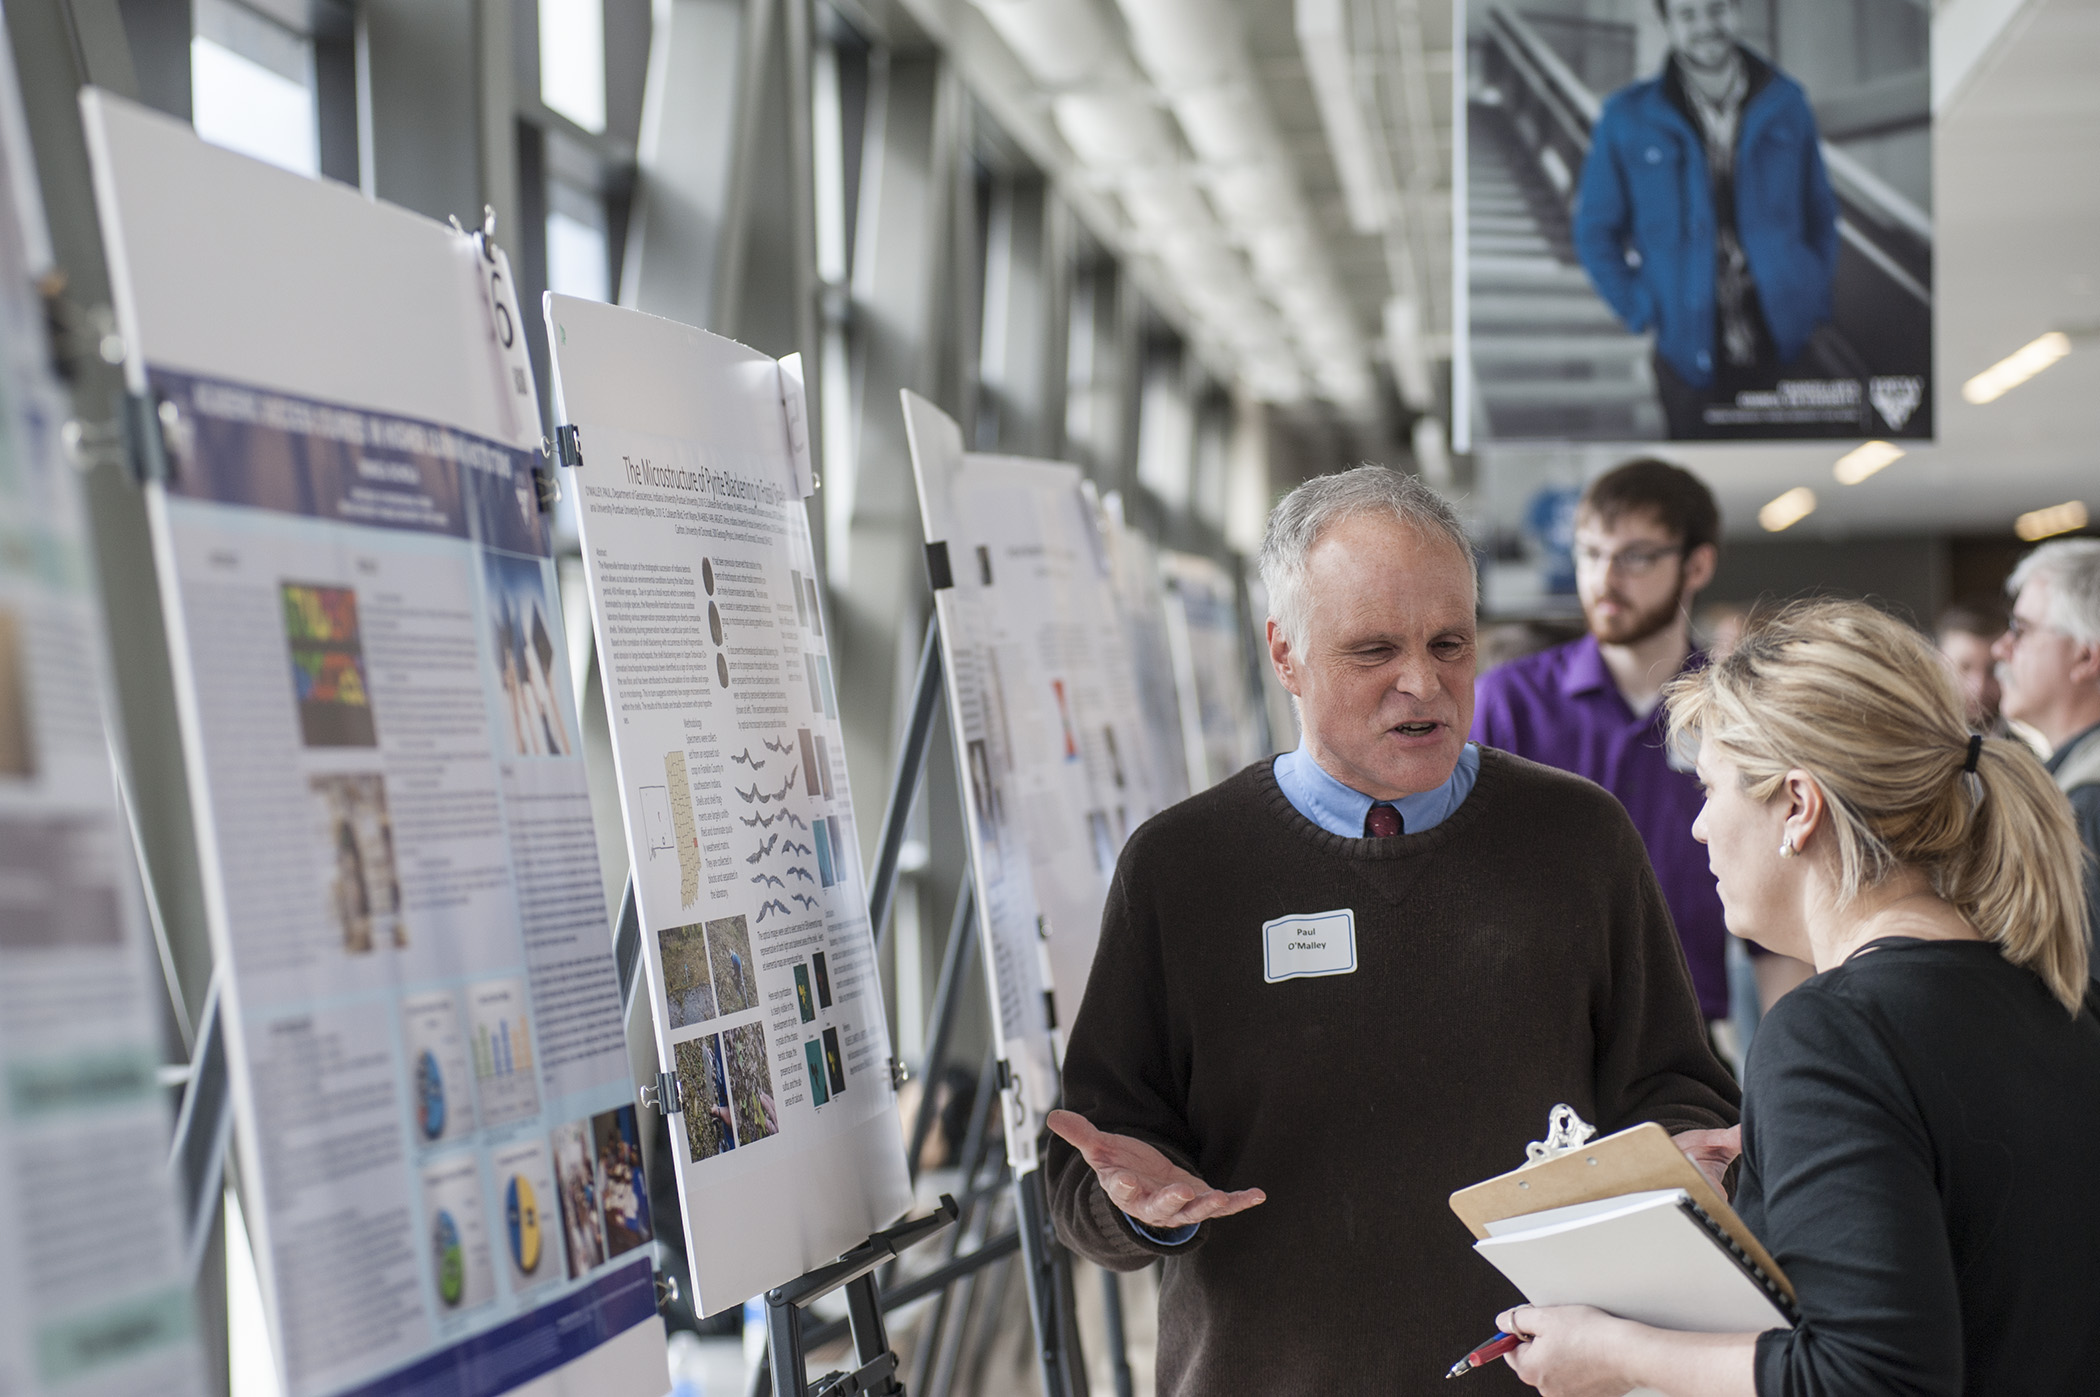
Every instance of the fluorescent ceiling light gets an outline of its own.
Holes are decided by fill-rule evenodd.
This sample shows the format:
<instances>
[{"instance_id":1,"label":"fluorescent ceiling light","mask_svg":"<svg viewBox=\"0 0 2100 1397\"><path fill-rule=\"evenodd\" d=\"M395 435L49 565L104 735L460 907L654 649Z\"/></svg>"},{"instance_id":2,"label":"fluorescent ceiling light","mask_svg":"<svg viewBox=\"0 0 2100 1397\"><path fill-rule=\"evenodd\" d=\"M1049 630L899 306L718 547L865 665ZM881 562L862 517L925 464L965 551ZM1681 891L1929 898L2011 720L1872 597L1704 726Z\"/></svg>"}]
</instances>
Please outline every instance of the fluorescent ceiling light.
<instances>
[{"instance_id":1,"label":"fluorescent ceiling light","mask_svg":"<svg viewBox=\"0 0 2100 1397\"><path fill-rule=\"evenodd\" d=\"M1991 402L2032 378L2071 352L2071 341L2065 333L2053 331L2041 336L1969 380L1963 386L1963 397L1970 403L1979 405Z\"/></svg>"},{"instance_id":2,"label":"fluorescent ceiling light","mask_svg":"<svg viewBox=\"0 0 2100 1397\"><path fill-rule=\"evenodd\" d=\"M1098 73L1111 56L1115 42L1094 4L1067 4L1060 0L976 0L977 6L1016 57L1040 85L1055 88L1071 85Z\"/></svg>"},{"instance_id":3,"label":"fluorescent ceiling light","mask_svg":"<svg viewBox=\"0 0 2100 1397\"><path fill-rule=\"evenodd\" d=\"M2015 520L2015 533L2024 541L2032 542L2059 534L2072 532L2085 528L2089 522L2089 512L2083 501L2070 501L2065 503L2022 514Z\"/></svg>"},{"instance_id":4,"label":"fluorescent ceiling light","mask_svg":"<svg viewBox=\"0 0 2100 1397\"><path fill-rule=\"evenodd\" d=\"M1056 126L1081 163L1105 174L1174 163L1179 152L1164 114L1151 101L1139 96L1114 92L1064 95L1055 100L1052 111Z\"/></svg>"},{"instance_id":5,"label":"fluorescent ceiling light","mask_svg":"<svg viewBox=\"0 0 2100 1397\"><path fill-rule=\"evenodd\" d=\"M1804 486L1788 490L1767 503L1758 513L1758 521L1767 531L1778 532L1787 529L1814 511L1817 504L1813 491Z\"/></svg>"},{"instance_id":6,"label":"fluorescent ceiling light","mask_svg":"<svg viewBox=\"0 0 2100 1397\"><path fill-rule=\"evenodd\" d=\"M1903 449L1885 441L1869 441L1840 458L1833 466L1833 475L1838 482L1845 485L1857 485L1906 454Z\"/></svg>"},{"instance_id":7,"label":"fluorescent ceiling light","mask_svg":"<svg viewBox=\"0 0 2100 1397\"><path fill-rule=\"evenodd\" d=\"M1390 182L1380 165L1358 93L1346 30L1343 0L1296 0L1295 30L1330 152L1333 157L1352 228L1360 235L1384 230L1394 203Z\"/></svg>"}]
</instances>

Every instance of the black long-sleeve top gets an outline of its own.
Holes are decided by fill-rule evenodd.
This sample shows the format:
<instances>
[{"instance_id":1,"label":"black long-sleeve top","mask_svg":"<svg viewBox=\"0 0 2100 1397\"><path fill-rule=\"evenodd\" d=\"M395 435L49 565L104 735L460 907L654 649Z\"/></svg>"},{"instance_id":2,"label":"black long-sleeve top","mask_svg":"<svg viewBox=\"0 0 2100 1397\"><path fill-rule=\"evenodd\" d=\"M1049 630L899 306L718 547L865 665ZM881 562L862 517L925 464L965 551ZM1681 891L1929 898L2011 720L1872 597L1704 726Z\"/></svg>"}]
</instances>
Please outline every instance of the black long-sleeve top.
<instances>
[{"instance_id":1,"label":"black long-sleeve top","mask_svg":"<svg viewBox=\"0 0 2100 1397\"><path fill-rule=\"evenodd\" d=\"M1207 1223L1182 1247L1139 1235L1070 1146L1051 1141L1047 1176L1058 1233L1083 1256L1120 1271L1166 1257L1159 1312L1159 1391L1169 1397L1321 1397L1358 1392L1452 1395L1444 1370L1492 1331L1494 1314L1521 1297L1479 1257L1447 1202L1451 1192L1516 1166L1560 1101L1608 1131L1651 1119L1674 1131L1734 1123L1735 1087L1711 1054L1679 945L1639 836L1617 800L1583 779L1484 748L1474 791L1434 829L1381 839L1339 837L1294 809L1265 761L1154 818L1130 837L1108 897L1098 952L1064 1060L1065 1103L1104 1130L1143 1138L1219 1189L1264 1188L1266 1203ZM1264 925L1342 910L1354 915L1354 971L1268 981ZM1528 1390L1500 1363L1465 1379L1466 1397L1513 1397Z\"/></svg>"},{"instance_id":2,"label":"black long-sleeve top","mask_svg":"<svg viewBox=\"0 0 2100 1397\"><path fill-rule=\"evenodd\" d=\"M2031 972L2011 965L1987 942L1929 942L1891 936L1790 992L1761 1023L1745 1072L1744 1161L1735 1207L1795 1283L1804 1317L1796 1329L1762 1334L1755 1355L1759 1397L2088 1396L2100 1390L2100 989L2074 1019Z\"/></svg>"}]
</instances>

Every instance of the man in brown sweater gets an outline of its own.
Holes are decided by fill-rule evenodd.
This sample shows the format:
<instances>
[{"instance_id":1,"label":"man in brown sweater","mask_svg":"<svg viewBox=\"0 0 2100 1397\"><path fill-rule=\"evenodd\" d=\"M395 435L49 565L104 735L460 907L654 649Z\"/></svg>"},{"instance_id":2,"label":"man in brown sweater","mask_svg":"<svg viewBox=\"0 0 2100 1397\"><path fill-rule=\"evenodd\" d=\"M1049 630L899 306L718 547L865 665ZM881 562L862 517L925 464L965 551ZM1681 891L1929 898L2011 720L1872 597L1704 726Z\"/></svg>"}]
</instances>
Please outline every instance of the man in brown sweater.
<instances>
[{"instance_id":1,"label":"man in brown sweater","mask_svg":"<svg viewBox=\"0 0 2100 1397\"><path fill-rule=\"evenodd\" d=\"M1299 703L1305 743L1161 814L1131 836L1108 896L1098 954L1064 1058L1065 1111L1053 1113L1048 1179L1059 1234L1081 1255L1123 1271L1164 1256L1157 1388L1162 1395L1441 1392L1447 1368L1489 1333L1516 1293L1477 1255L1446 1201L1451 1191L1515 1167L1561 1101L1607 1132L1652 1119L1665 1125L1700 1166L1717 1175L1734 1152L1737 1090L1710 1053L1685 964L1640 838L1616 800L1590 782L1470 744L1476 588L1469 547L1451 509L1412 478L1371 467L1309 481L1276 507L1263 550L1272 661ZM1467 1380L1475 1397L1526 1391L1499 1363Z\"/></svg>"}]
</instances>

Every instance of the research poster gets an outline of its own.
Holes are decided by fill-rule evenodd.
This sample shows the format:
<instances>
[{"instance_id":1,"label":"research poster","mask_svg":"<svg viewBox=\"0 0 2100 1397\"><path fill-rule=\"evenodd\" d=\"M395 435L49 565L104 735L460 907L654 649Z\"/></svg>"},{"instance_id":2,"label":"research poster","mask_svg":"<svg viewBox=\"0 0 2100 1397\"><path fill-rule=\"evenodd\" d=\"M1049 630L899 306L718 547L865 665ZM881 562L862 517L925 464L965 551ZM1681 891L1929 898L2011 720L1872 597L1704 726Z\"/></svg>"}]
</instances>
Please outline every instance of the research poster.
<instances>
[{"instance_id":1,"label":"research poster","mask_svg":"<svg viewBox=\"0 0 2100 1397\"><path fill-rule=\"evenodd\" d=\"M670 1125L698 1308L715 1313L831 1260L897 1219L911 1204L844 746L832 630L819 587L805 501L812 488L796 367L679 323L555 294L545 302L560 421L574 428L580 463L562 473L575 502L637 901L661 1070L676 1077L678 1112Z\"/></svg>"},{"instance_id":2,"label":"research poster","mask_svg":"<svg viewBox=\"0 0 2100 1397\"><path fill-rule=\"evenodd\" d=\"M610 1393L657 1397L668 1387L618 983L535 467L532 390L502 338L517 322L502 257L443 226L203 145L178 124L92 93L84 104L134 388L155 404L165 468L147 490L220 984L245 1206L284 1390L292 1397Z\"/></svg>"},{"instance_id":3,"label":"research poster","mask_svg":"<svg viewBox=\"0 0 2100 1397\"><path fill-rule=\"evenodd\" d=\"M1146 710L1117 584L1111 538L1077 468L1060 463L963 453L958 426L927 402L907 393L905 408L936 590L958 766L966 773L965 805L1000 1034L1022 1103L1008 1121L1013 1157L1030 1165L1039 1118L1056 1102L1057 1033L1075 1016L1090 972L1109 880L1129 832L1178 794L1176 753L1165 751Z\"/></svg>"},{"instance_id":4,"label":"research poster","mask_svg":"<svg viewBox=\"0 0 2100 1397\"><path fill-rule=\"evenodd\" d=\"M157 1077L166 999L155 969L102 724L104 651L87 534L57 437L67 404L48 372L48 349L30 272L49 263L30 248L43 242L40 213L23 196L32 189L11 62L0 50L0 1200L0 1392L35 1397L81 1394L96 1397L203 1397L200 1350L174 1190L166 1167L171 1120Z\"/></svg>"},{"instance_id":5,"label":"research poster","mask_svg":"<svg viewBox=\"0 0 2100 1397\"><path fill-rule=\"evenodd\" d=\"M1121 495L1112 491L1101 500L1102 527L1108 541L1114 587L1126 635L1157 786L1155 794L1162 809L1187 797L1191 790L1172 656L1158 547L1126 520Z\"/></svg>"},{"instance_id":6,"label":"research poster","mask_svg":"<svg viewBox=\"0 0 2100 1397\"><path fill-rule=\"evenodd\" d=\"M1457 288L1454 443L1530 440L1930 439L1934 435L1930 7L1874 0L1593 0L1580 5L1457 0L1464 79L1455 85Z\"/></svg>"},{"instance_id":7,"label":"research poster","mask_svg":"<svg viewBox=\"0 0 2100 1397\"><path fill-rule=\"evenodd\" d=\"M1212 558L1164 550L1159 557L1166 597L1166 631L1178 699L1191 787L1197 790L1208 788L1264 756L1249 630L1243 626L1237 590L1232 575Z\"/></svg>"}]
</instances>

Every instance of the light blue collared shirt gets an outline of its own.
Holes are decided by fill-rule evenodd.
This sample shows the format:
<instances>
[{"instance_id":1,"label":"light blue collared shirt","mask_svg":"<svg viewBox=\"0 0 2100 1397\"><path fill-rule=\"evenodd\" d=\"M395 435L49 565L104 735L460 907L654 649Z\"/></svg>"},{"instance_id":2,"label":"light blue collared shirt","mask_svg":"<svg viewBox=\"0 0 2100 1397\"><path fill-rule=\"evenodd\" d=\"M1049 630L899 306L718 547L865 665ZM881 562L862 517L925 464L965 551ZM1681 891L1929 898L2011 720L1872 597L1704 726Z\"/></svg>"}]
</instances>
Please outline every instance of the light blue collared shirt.
<instances>
[{"instance_id":1,"label":"light blue collared shirt","mask_svg":"<svg viewBox=\"0 0 2100 1397\"><path fill-rule=\"evenodd\" d=\"M1366 815L1375 800L1338 780L1318 765L1302 742L1298 748L1275 758L1273 768L1276 781L1293 807L1324 830L1350 838L1364 837ZM1480 760L1478 744L1467 742L1448 781L1436 788L1388 802L1399 812L1405 834L1423 833L1445 820L1464 802L1477 780Z\"/></svg>"},{"instance_id":2,"label":"light blue collared shirt","mask_svg":"<svg viewBox=\"0 0 2100 1397\"><path fill-rule=\"evenodd\" d=\"M1281 790L1299 813L1329 832L1352 838L1364 837L1365 821L1374 799L1342 783L1317 764L1301 740L1299 748L1274 758L1273 772ZM1467 742L1450 778L1439 787L1389 802L1400 814L1404 833L1423 833L1439 824L1460 807L1476 783L1480 762L1478 744ZM1161 1245L1176 1246L1193 1239L1198 1229L1196 1224L1156 1231L1132 1219L1131 1226L1145 1237Z\"/></svg>"}]
</instances>

